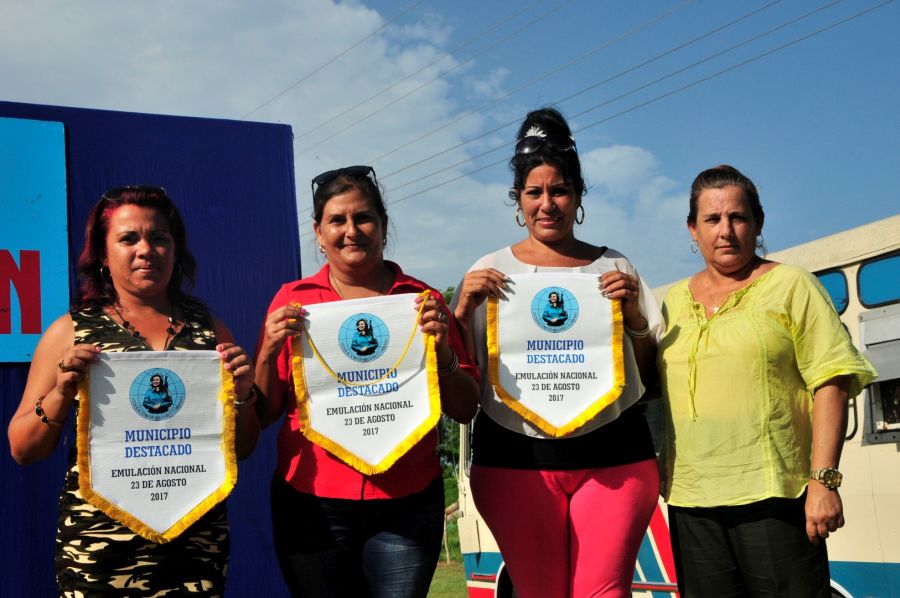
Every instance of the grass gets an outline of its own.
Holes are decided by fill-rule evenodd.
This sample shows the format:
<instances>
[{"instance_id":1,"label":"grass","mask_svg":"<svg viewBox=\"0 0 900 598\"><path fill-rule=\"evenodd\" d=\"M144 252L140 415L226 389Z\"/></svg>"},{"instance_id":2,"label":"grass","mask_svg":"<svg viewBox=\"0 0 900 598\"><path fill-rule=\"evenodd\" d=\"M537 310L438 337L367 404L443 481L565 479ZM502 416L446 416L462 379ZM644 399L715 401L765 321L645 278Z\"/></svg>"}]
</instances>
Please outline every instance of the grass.
<instances>
[{"instance_id":1,"label":"grass","mask_svg":"<svg viewBox=\"0 0 900 598\"><path fill-rule=\"evenodd\" d=\"M459 542L458 526L456 520L450 520L448 524L447 531L450 550L450 563L447 562L447 556L442 544L441 552L435 574L427 598L467 598L467 589ZM451 504L457 500L457 490L455 472L448 468L444 473L445 494L446 504Z\"/></svg>"},{"instance_id":2,"label":"grass","mask_svg":"<svg viewBox=\"0 0 900 598\"><path fill-rule=\"evenodd\" d=\"M428 598L466 598L467 592L464 568L461 561L452 561L450 564L443 560L438 563L436 571L428 594Z\"/></svg>"},{"instance_id":3,"label":"grass","mask_svg":"<svg viewBox=\"0 0 900 598\"><path fill-rule=\"evenodd\" d=\"M442 546L441 553L435 574L427 598L466 598L467 590L464 568L460 551L458 530L455 520L448 523L448 542L450 546L451 561L447 562L446 554Z\"/></svg>"}]
</instances>

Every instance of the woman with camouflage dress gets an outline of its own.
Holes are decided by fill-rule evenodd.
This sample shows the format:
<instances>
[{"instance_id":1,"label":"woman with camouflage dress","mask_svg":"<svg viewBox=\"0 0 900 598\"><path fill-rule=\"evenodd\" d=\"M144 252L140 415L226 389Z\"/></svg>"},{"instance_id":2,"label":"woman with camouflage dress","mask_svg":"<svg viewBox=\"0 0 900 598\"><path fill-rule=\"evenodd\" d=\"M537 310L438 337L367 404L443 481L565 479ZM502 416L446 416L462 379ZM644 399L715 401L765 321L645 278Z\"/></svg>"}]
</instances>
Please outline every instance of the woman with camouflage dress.
<instances>
[{"instance_id":1,"label":"woman with camouflage dress","mask_svg":"<svg viewBox=\"0 0 900 598\"><path fill-rule=\"evenodd\" d=\"M225 369L234 375L237 434L235 448L238 459L248 456L255 447L260 427L253 408L248 408L255 398L252 364L223 323L212 317L203 303L182 291L183 279L193 280L196 264L187 247L184 222L164 189L145 185L115 188L104 194L89 214L78 271L82 283L73 309L50 326L37 345L21 403L8 428L12 456L23 465L47 458L55 450L72 405L78 410L77 385L101 351L218 350ZM229 536L225 503L220 503L173 541L161 545L141 537L83 500L79 488L77 449L73 446L60 503L56 548L57 580L60 596L90 596L223 595L229 552Z\"/></svg>"}]
</instances>

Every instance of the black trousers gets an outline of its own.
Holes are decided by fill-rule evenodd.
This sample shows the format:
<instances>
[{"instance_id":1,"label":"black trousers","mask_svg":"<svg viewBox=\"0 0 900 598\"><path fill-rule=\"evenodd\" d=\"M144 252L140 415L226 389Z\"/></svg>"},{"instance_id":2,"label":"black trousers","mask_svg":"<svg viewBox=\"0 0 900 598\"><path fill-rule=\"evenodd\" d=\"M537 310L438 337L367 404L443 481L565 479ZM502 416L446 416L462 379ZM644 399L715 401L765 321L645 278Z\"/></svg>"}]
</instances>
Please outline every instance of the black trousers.
<instances>
[{"instance_id":1,"label":"black trousers","mask_svg":"<svg viewBox=\"0 0 900 598\"><path fill-rule=\"evenodd\" d=\"M827 553L824 539L816 546L809 541L805 527L805 494L797 499L771 498L746 505L708 508L686 508L669 506L669 520L679 591L683 598L745 598L769 597L814 598L830 596L830 576Z\"/></svg>"}]
</instances>

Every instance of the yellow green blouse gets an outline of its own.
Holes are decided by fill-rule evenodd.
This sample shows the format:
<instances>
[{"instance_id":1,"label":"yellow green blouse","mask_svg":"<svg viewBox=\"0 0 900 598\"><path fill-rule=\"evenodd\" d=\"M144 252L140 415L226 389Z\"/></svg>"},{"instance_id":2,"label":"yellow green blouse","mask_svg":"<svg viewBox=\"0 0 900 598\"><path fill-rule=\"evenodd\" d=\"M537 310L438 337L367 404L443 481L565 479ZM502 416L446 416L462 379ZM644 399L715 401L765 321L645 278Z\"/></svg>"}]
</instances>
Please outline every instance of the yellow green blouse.
<instances>
[{"instance_id":1,"label":"yellow green blouse","mask_svg":"<svg viewBox=\"0 0 900 598\"><path fill-rule=\"evenodd\" d=\"M826 293L814 276L799 268L782 264L762 275L747 286L730 294L712 318L706 318L704 306L694 300L686 280L671 287L662 305L667 329L659 346L658 363L669 415L663 462L667 474L662 493L671 505L689 507L740 505L771 497L799 497L804 491L810 469L813 392L834 376L850 376L849 394L855 396L878 375L869 363L853 346Z\"/></svg>"}]
</instances>

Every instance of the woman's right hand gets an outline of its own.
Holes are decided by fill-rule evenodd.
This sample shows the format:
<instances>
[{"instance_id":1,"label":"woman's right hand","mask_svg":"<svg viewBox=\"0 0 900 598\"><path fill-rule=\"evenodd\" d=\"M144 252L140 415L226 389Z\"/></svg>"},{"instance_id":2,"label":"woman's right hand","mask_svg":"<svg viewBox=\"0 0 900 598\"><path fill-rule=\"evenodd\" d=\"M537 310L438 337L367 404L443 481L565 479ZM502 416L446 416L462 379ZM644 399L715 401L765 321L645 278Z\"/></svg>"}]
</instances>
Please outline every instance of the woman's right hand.
<instances>
[{"instance_id":1,"label":"woman's right hand","mask_svg":"<svg viewBox=\"0 0 900 598\"><path fill-rule=\"evenodd\" d=\"M459 299L454 312L455 318L462 323L468 323L476 309L490 296L499 298L503 296L503 291L508 289L508 278L501 272L493 268L471 271L466 274L460 287L455 291Z\"/></svg>"},{"instance_id":2,"label":"woman's right hand","mask_svg":"<svg viewBox=\"0 0 900 598\"><path fill-rule=\"evenodd\" d=\"M89 367L96 362L101 351L98 346L90 344L79 344L66 351L56 365L56 389L66 401L71 401L78 392L78 384L83 378Z\"/></svg>"},{"instance_id":3,"label":"woman's right hand","mask_svg":"<svg viewBox=\"0 0 900 598\"><path fill-rule=\"evenodd\" d=\"M308 314L302 307L296 304L287 304L272 311L267 317L264 324L264 330L263 349L270 354L275 354L279 352L287 338L297 336L302 329L301 318Z\"/></svg>"},{"instance_id":4,"label":"woman's right hand","mask_svg":"<svg viewBox=\"0 0 900 598\"><path fill-rule=\"evenodd\" d=\"M46 458L51 455L57 444L63 423L67 420L71 405L78 391L78 382L83 379L88 369L99 357L100 348L90 344L74 344L74 326L70 316L66 314L52 323L44 333L35 348L25 388L18 407L7 430L11 455L19 464L27 464ZM41 412L46 420L41 419ZM40 405L40 413L36 409Z\"/></svg>"}]
</instances>

